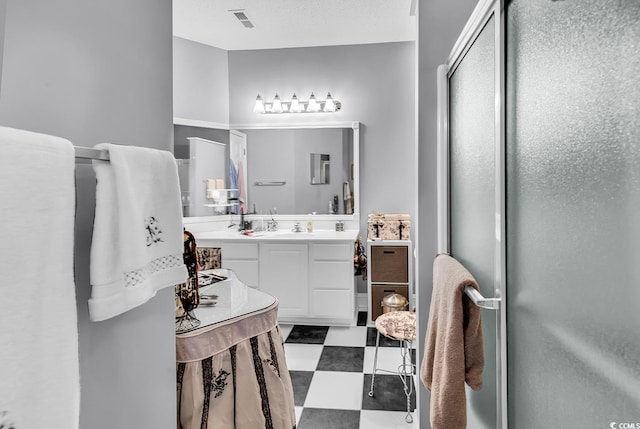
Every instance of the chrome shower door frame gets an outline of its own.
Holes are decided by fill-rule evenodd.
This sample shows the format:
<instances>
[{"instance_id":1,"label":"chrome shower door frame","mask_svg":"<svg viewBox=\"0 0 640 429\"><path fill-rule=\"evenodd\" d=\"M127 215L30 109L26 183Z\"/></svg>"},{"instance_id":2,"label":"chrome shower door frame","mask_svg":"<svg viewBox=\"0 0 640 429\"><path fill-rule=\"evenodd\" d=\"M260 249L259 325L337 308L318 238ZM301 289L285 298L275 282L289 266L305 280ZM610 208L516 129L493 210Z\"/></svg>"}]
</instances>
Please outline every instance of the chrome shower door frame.
<instances>
[{"instance_id":1,"label":"chrome shower door frame","mask_svg":"<svg viewBox=\"0 0 640 429\"><path fill-rule=\"evenodd\" d=\"M507 354L506 297L506 164L505 158L506 146L505 81L506 59L506 41L505 37L506 5L505 0L481 0L468 21L451 52L447 64L439 66L437 80L438 87L437 150L437 225L438 253L450 253L450 141L449 118L449 80L464 57L489 20L494 17L495 31L495 168L495 208L494 283L497 314L496 335L496 399L497 429L508 429L507 390Z\"/></svg>"}]
</instances>

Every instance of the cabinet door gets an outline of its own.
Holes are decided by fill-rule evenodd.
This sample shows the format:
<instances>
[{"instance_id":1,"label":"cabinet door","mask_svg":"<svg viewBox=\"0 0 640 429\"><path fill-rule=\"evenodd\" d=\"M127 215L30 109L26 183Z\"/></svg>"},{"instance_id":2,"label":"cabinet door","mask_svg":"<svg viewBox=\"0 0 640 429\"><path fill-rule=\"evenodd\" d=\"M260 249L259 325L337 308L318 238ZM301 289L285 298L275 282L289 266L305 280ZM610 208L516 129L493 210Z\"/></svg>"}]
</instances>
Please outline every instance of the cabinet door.
<instances>
[{"instance_id":1,"label":"cabinet door","mask_svg":"<svg viewBox=\"0 0 640 429\"><path fill-rule=\"evenodd\" d=\"M221 256L222 268L232 269L239 280L247 285L255 288L259 287L259 276L258 247L258 243L221 243Z\"/></svg>"},{"instance_id":2,"label":"cabinet door","mask_svg":"<svg viewBox=\"0 0 640 429\"><path fill-rule=\"evenodd\" d=\"M353 318L355 313L355 294L353 268L353 244L311 244L310 249L311 254L310 271L310 312L311 316L327 318L348 320Z\"/></svg>"},{"instance_id":3,"label":"cabinet door","mask_svg":"<svg viewBox=\"0 0 640 429\"><path fill-rule=\"evenodd\" d=\"M308 246L304 244L260 244L260 290L275 296L279 301L279 316L283 317L294 316L306 316L308 312Z\"/></svg>"},{"instance_id":4,"label":"cabinet door","mask_svg":"<svg viewBox=\"0 0 640 429\"><path fill-rule=\"evenodd\" d=\"M312 289L310 302L311 308L311 315L317 317L349 320L353 319L355 313L354 298L354 290Z\"/></svg>"},{"instance_id":5,"label":"cabinet door","mask_svg":"<svg viewBox=\"0 0 640 429\"><path fill-rule=\"evenodd\" d=\"M255 288L259 288L259 264L258 260L245 260L227 259L223 259L222 267L228 269L232 270L240 281L248 286Z\"/></svg>"}]
</instances>

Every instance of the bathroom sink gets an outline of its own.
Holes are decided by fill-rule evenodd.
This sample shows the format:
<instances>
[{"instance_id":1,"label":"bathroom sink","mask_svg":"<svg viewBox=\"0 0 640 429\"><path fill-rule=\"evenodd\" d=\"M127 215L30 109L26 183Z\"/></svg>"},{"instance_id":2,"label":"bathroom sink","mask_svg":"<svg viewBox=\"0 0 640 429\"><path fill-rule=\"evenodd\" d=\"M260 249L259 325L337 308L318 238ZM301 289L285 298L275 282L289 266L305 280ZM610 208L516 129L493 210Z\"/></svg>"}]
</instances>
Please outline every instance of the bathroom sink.
<instances>
[{"instance_id":1,"label":"bathroom sink","mask_svg":"<svg viewBox=\"0 0 640 429\"><path fill-rule=\"evenodd\" d=\"M285 230L283 231L278 231L270 232L262 231L254 233L248 235L242 234L244 237L251 238L255 237L256 238L310 238L315 234L304 231L305 232L296 232Z\"/></svg>"},{"instance_id":2,"label":"bathroom sink","mask_svg":"<svg viewBox=\"0 0 640 429\"><path fill-rule=\"evenodd\" d=\"M311 237L315 234L307 232L282 232L280 233L276 233L272 236L275 238L306 238Z\"/></svg>"}]
</instances>

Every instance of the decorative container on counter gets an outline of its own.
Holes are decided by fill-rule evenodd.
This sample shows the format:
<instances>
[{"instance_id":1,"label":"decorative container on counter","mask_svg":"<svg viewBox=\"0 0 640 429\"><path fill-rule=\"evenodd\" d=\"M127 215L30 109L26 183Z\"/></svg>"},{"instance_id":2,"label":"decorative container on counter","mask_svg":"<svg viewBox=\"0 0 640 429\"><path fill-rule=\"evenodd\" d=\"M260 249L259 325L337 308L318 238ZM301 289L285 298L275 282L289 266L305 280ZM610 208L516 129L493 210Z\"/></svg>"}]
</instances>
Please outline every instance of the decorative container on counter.
<instances>
[{"instance_id":1,"label":"decorative container on counter","mask_svg":"<svg viewBox=\"0 0 640 429\"><path fill-rule=\"evenodd\" d=\"M368 239L373 240L409 240L410 236L411 224L410 215L406 214L391 214L375 213L368 216Z\"/></svg>"}]
</instances>

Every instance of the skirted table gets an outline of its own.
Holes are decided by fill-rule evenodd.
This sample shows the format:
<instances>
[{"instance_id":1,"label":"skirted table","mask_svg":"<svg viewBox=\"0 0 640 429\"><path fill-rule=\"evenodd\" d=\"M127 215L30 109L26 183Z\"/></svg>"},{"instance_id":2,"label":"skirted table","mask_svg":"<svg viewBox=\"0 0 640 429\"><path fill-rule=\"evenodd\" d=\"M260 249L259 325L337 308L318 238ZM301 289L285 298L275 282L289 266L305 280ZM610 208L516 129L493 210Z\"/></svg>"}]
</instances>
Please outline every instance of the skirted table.
<instances>
[{"instance_id":1,"label":"skirted table","mask_svg":"<svg viewBox=\"0 0 640 429\"><path fill-rule=\"evenodd\" d=\"M200 327L189 332L176 335L177 371L177 402L178 428L183 429L293 429L296 425L292 384L285 359L283 341L277 322L278 301L275 297L246 286L229 270L219 269L211 272L225 276L229 279L200 289L201 295L215 295L216 305L209 307L201 306L194 311L195 315L201 322Z\"/></svg>"}]
</instances>

